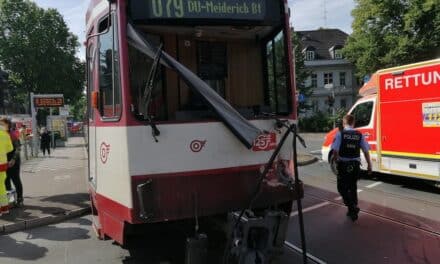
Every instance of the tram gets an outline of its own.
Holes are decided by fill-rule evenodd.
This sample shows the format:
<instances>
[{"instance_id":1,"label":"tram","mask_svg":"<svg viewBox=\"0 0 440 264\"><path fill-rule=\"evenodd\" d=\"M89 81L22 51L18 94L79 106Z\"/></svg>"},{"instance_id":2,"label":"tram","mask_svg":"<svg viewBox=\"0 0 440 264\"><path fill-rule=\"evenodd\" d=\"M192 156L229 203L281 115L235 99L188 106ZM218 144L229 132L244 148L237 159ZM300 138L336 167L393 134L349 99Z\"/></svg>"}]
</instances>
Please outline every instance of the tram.
<instances>
[{"instance_id":1,"label":"tram","mask_svg":"<svg viewBox=\"0 0 440 264\"><path fill-rule=\"evenodd\" d=\"M92 0L86 15L86 29L88 116L89 187L93 216L93 226L100 238L110 238L124 245L128 227L222 215L248 208L249 200L254 196L251 208L277 211L287 219L294 201L302 196L302 191L294 190L277 176L280 166L292 178L292 150L290 144L279 145L287 128L277 125L272 116L291 124L296 123L293 55L290 39L288 0L209 0ZM272 237L271 243L282 248L286 226ZM274 164L261 182L260 178L274 152L278 150ZM266 214L260 219L268 219Z\"/></svg>"}]
</instances>

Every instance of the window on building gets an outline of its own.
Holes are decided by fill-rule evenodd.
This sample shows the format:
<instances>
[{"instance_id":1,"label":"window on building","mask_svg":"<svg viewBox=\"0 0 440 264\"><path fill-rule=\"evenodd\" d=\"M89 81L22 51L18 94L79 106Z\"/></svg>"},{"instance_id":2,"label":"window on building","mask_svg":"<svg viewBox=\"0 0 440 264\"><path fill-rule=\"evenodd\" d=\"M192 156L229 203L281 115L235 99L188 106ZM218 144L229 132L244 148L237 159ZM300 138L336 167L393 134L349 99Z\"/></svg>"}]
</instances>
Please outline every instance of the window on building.
<instances>
[{"instance_id":1,"label":"window on building","mask_svg":"<svg viewBox=\"0 0 440 264\"><path fill-rule=\"evenodd\" d=\"M340 86L345 86L346 84L346 73L344 72L340 72L339 74Z\"/></svg>"},{"instance_id":2,"label":"window on building","mask_svg":"<svg viewBox=\"0 0 440 264\"><path fill-rule=\"evenodd\" d=\"M314 89L315 88L318 86L317 83L317 74L313 73L311 75L311 85Z\"/></svg>"},{"instance_id":3,"label":"window on building","mask_svg":"<svg viewBox=\"0 0 440 264\"><path fill-rule=\"evenodd\" d=\"M312 109L315 113L319 111L319 100L313 100L312 103Z\"/></svg>"},{"instance_id":4,"label":"window on building","mask_svg":"<svg viewBox=\"0 0 440 264\"><path fill-rule=\"evenodd\" d=\"M371 121L373 110L373 106L374 106L373 102L369 101L371 102L367 102L359 104L352 110L350 114L352 114L355 118L355 126L356 128L361 127L365 127L369 125Z\"/></svg>"},{"instance_id":5,"label":"window on building","mask_svg":"<svg viewBox=\"0 0 440 264\"><path fill-rule=\"evenodd\" d=\"M331 84L333 84L333 73L324 73L324 85Z\"/></svg>"},{"instance_id":6,"label":"window on building","mask_svg":"<svg viewBox=\"0 0 440 264\"><path fill-rule=\"evenodd\" d=\"M307 61L311 61L315 59L315 51L306 51L306 59Z\"/></svg>"},{"instance_id":7,"label":"window on building","mask_svg":"<svg viewBox=\"0 0 440 264\"><path fill-rule=\"evenodd\" d=\"M342 59L343 57L342 50L340 49L335 49L334 52L334 58L337 59Z\"/></svg>"},{"instance_id":8,"label":"window on building","mask_svg":"<svg viewBox=\"0 0 440 264\"><path fill-rule=\"evenodd\" d=\"M119 117L121 113L121 94L119 82L119 54L117 38L117 27L115 24L114 14L100 22L99 27L99 32L103 34L99 36L99 83L100 105L100 114L105 119L114 119Z\"/></svg>"}]
</instances>

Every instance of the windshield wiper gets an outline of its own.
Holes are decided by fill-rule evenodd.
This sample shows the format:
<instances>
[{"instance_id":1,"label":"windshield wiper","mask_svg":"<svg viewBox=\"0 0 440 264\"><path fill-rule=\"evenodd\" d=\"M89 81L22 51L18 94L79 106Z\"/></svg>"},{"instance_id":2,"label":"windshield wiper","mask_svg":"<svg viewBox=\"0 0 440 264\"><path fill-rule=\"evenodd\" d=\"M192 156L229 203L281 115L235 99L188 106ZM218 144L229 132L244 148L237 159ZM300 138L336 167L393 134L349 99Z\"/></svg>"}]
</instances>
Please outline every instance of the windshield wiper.
<instances>
[{"instance_id":1,"label":"windshield wiper","mask_svg":"<svg viewBox=\"0 0 440 264\"><path fill-rule=\"evenodd\" d=\"M152 99L152 95L154 87L157 77L158 70L161 58L163 46L163 44L161 44L157 50L154 59L152 66L150 70L146 84L146 85L142 98L142 103L144 103L145 109L145 114L144 116L151 127L152 129L152 135L156 143L157 142L158 142L157 136L159 136L160 132L157 127L154 121L154 117L150 115L149 110L148 110Z\"/></svg>"}]
</instances>

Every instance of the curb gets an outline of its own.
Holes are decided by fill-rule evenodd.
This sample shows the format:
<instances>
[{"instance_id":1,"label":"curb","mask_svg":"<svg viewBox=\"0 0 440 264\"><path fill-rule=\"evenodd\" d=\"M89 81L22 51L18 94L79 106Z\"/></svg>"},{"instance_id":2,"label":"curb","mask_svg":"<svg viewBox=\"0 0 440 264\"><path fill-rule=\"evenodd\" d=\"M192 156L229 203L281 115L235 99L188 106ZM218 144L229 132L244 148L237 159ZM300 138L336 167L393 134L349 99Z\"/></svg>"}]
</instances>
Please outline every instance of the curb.
<instances>
[{"instance_id":1,"label":"curb","mask_svg":"<svg viewBox=\"0 0 440 264\"><path fill-rule=\"evenodd\" d=\"M91 208L87 207L61 213L60 215L49 215L34 219L27 220L1 226L0 229L0 235L4 235L20 231L32 229L38 227L59 223L63 221L82 216L91 213Z\"/></svg>"},{"instance_id":2,"label":"curb","mask_svg":"<svg viewBox=\"0 0 440 264\"><path fill-rule=\"evenodd\" d=\"M303 162L298 162L298 166L300 167L310 165L318 161L319 159L316 157L312 155L305 155L303 156L307 156L308 160L302 161Z\"/></svg>"}]
</instances>

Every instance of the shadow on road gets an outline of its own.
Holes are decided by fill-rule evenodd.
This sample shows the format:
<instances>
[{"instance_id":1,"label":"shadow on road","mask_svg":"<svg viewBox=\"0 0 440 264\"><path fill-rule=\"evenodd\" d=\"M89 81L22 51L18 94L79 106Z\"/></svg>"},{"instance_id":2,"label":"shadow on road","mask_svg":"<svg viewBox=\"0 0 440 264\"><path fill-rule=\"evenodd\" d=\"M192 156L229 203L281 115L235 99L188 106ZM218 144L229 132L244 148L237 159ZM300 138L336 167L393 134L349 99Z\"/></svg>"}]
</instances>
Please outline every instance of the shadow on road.
<instances>
[{"instance_id":1,"label":"shadow on road","mask_svg":"<svg viewBox=\"0 0 440 264\"><path fill-rule=\"evenodd\" d=\"M42 258L47 254L48 250L46 247L41 247L26 241L18 241L8 236L0 236L0 243L1 244L0 251L0 258L7 258L18 259L28 261L34 261L38 259Z\"/></svg>"},{"instance_id":2,"label":"shadow on road","mask_svg":"<svg viewBox=\"0 0 440 264\"><path fill-rule=\"evenodd\" d=\"M177 264L184 263L184 249L185 241L184 237L171 232L172 231L161 230L162 232L158 231L150 234L148 236L142 235L130 236L126 248L131 255L122 260L122 264L151 264L168 263Z\"/></svg>"},{"instance_id":3,"label":"shadow on road","mask_svg":"<svg viewBox=\"0 0 440 264\"><path fill-rule=\"evenodd\" d=\"M49 202L60 203L82 207L88 207L89 205L89 198L90 198L88 193L75 193L73 194L65 194L52 196L41 199L42 202Z\"/></svg>"},{"instance_id":4,"label":"shadow on road","mask_svg":"<svg viewBox=\"0 0 440 264\"><path fill-rule=\"evenodd\" d=\"M28 235L27 236L27 240L31 240L40 239L54 241L61 241L59 242L65 241L84 240L90 238L88 229L76 227L61 228L54 226L47 226L43 228L39 228L27 231Z\"/></svg>"},{"instance_id":5,"label":"shadow on road","mask_svg":"<svg viewBox=\"0 0 440 264\"><path fill-rule=\"evenodd\" d=\"M89 201L89 195L86 193L80 193L78 194L69 194L57 195L49 197L39 198L34 198L30 201L31 198L25 196L25 206L18 208L13 208L10 212L10 214L2 216L1 220L5 223L15 223L23 221L27 221L37 219L41 217L41 215L51 215L55 216L64 214L68 211L72 210L72 205L75 208L87 208L90 206Z\"/></svg>"}]
</instances>

